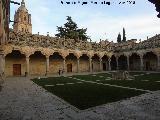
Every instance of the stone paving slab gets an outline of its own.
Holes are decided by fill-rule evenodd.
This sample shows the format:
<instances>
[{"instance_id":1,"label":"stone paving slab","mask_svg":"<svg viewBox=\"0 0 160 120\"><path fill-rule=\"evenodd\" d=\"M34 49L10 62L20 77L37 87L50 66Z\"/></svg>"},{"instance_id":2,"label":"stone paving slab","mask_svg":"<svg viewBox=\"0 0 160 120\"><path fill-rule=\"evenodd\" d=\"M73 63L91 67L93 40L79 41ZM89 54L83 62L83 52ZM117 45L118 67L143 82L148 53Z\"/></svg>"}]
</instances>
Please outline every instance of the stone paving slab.
<instances>
[{"instance_id":1,"label":"stone paving slab","mask_svg":"<svg viewBox=\"0 0 160 120\"><path fill-rule=\"evenodd\" d=\"M87 109L88 110L79 110L69 104L63 100L52 94L48 92L44 89L37 85L31 81L25 78L8 78L5 82L3 88L1 93L0 91L0 120L160 120L160 91L157 91L153 93L149 93L136 97L116 102L95 107Z\"/></svg>"}]
</instances>

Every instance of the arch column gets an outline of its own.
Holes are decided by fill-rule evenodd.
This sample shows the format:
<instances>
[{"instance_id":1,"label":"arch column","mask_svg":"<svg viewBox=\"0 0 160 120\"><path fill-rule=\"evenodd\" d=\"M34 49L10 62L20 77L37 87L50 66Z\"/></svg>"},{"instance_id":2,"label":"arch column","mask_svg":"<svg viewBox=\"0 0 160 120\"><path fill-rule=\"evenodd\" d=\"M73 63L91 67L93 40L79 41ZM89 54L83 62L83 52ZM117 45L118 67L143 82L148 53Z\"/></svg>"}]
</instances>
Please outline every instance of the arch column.
<instances>
[{"instance_id":1,"label":"arch column","mask_svg":"<svg viewBox=\"0 0 160 120\"><path fill-rule=\"evenodd\" d=\"M80 61L79 63L80 59L78 56L77 61L77 73L79 73L79 67Z\"/></svg>"},{"instance_id":2,"label":"arch column","mask_svg":"<svg viewBox=\"0 0 160 120\"><path fill-rule=\"evenodd\" d=\"M140 68L142 72L144 69L143 59L143 55L140 55L140 61L141 63Z\"/></svg>"},{"instance_id":3,"label":"arch column","mask_svg":"<svg viewBox=\"0 0 160 120\"><path fill-rule=\"evenodd\" d=\"M30 64L29 65L30 61L29 55L27 55L26 58L26 76L29 76L30 75L30 71L29 70L30 68L29 69Z\"/></svg>"},{"instance_id":4,"label":"arch column","mask_svg":"<svg viewBox=\"0 0 160 120\"><path fill-rule=\"evenodd\" d=\"M102 71L102 58L99 59L100 65L100 71Z\"/></svg>"},{"instance_id":5,"label":"arch column","mask_svg":"<svg viewBox=\"0 0 160 120\"><path fill-rule=\"evenodd\" d=\"M160 71L160 54L158 54L157 57L157 70Z\"/></svg>"},{"instance_id":6,"label":"arch column","mask_svg":"<svg viewBox=\"0 0 160 120\"><path fill-rule=\"evenodd\" d=\"M131 56L127 56L127 66L129 68L127 68L129 72L130 68L130 62L129 57Z\"/></svg>"},{"instance_id":7,"label":"arch column","mask_svg":"<svg viewBox=\"0 0 160 120\"><path fill-rule=\"evenodd\" d=\"M119 57L117 55L116 60L116 66L117 64L116 68L117 66L116 70L119 70L119 65L118 61Z\"/></svg>"},{"instance_id":8,"label":"arch column","mask_svg":"<svg viewBox=\"0 0 160 120\"><path fill-rule=\"evenodd\" d=\"M109 67L109 71L111 71L111 58L108 58Z\"/></svg>"},{"instance_id":9,"label":"arch column","mask_svg":"<svg viewBox=\"0 0 160 120\"><path fill-rule=\"evenodd\" d=\"M65 74L66 71L66 58L63 58L63 70Z\"/></svg>"},{"instance_id":10,"label":"arch column","mask_svg":"<svg viewBox=\"0 0 160 120\"><path fill-rule=\"evenodd\" d=\"M5 56L3 51L1 49L0 52L0 76L4 77L5 75ZM0 77L0 79L1 79L1 78Z\"/></svg>"},{"instance_id":11,"label":"arch column","mask_svg":"<svg viewBox=\"0 0 160 120\"><path fill-rule=\"evenodd\" d=\"M49 73L49 56L46 56L46 75L50 74Z\"/></svg>"},{"instance_id":12,"label":"arch column","mask_svg":"<svg viewBox=\"0 0 160 120\"><path fill-rule=\"evenodd\" d=\"M89 64L90 72L94 71L92 69L92 57L89 57Z\"/></svg>"}]
</instances>

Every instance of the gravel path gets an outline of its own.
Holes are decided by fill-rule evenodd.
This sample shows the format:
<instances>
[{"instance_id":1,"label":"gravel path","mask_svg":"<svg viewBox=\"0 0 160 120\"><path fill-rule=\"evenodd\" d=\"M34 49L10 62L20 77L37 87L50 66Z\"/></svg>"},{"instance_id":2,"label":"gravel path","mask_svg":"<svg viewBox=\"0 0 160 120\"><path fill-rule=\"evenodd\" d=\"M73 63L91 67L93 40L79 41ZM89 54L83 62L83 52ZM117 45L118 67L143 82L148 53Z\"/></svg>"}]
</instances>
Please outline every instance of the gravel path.
<instances>
[{"instance_id":1,"label":"gravel path","mask_svg":"<svg viewBox=\"0 0 160 120\"><path fill-rule=\"evenodd\" d=\"M151 94L151 93L146 94L126 100L124 100L109 104L99 106L85 110L81 111L75 108L59 98L54 95L50 93L49 93L29 80L25 78L7 78L3 86L4 86L1 92L0 93L0 120L160 120L160 91L157 91Z\"/></svg>"}]
</instances>

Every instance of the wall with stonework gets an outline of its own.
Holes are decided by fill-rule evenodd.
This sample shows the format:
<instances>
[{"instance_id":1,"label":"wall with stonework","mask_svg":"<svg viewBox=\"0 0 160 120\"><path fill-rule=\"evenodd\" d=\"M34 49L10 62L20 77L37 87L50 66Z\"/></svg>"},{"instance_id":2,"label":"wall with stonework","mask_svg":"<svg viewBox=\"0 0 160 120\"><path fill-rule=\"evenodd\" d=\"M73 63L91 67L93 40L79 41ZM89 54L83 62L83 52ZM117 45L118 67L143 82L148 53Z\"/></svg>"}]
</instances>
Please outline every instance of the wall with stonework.
<instances>
[{"instance_id":1,"label":"wall with stonework","mask_svg":"<svg viewBox=\"0 0 160 120\"><path fill-rule=\"evenodd\" d=\"M97 72L100 71L100 62L97 60L93 60L92 64L93 62L93 72Z\"/></svg>"},{"instance_id":2,"label":"wall with stonework","mask_svg":"<svg viewBox=\"0 0 160 120\"><path fill-rule=\"evenodd\" d=\"M146 64L147 64L148 61L150 65L148 69L149 70L157 70L157 60L152 58L150 60L148 59L144 59L144 70L147 70Z\"/></svg>"},{"instance_id":3,"label":"wall with stonework","mask_svg":"<svg viewBox=\"0 0 160 120\"><path fill-rule=\"evenodd\" d=\"M131 63L130 61L130 70L140 70L140 59L133 59Z\"/></svg>"},{"instance_id":4,"label":"wall with stonework","mask_svg":"<svg viewBox=\"0 0 160 120\"><path fill-rule=\"evenodd\" d=\"M72 72L75 73L77 72L77 60L76 59L70 60L72 59L66 59L66 73L67 71L67 64L72 64Z\"/></svg>"},{"instance_id":5,"label":"wall with stonework","mask_svg":"<svg viewBox=\"0 0 160 120\"><path fill-rule=\"evenodd\" d=\"M79 71L82 72L89 72L89 60L80 59L79 67Z\"/></svg>"},{"instance_id":6,"label":"wall with stonework","mask_svg":"<svg viewBox=\"0 0 160 120\"><path fill-rule=\"evenodd\" d=\"M34 58L36 57L31 57L30 60L30 74L33 75L45 75L46 73L46 61L45 57L40 57Z\"/></svg>"},{"instance_id":7,"label":"wall with stonework","mask_svg":"<svg viewBox=\"0 0 160 120\"><path fill-rule=\"evenodd\" d=\"M57 73L58 74L59 69L63 69L63 59L50 59L49 73L50 74Z\"/></svg>"},{"instance_id":8,"label":"wall with stonework","mask_svg":"<svg viewBox=\"0 0 160 120\"><path fill-rule=\"evenodd\" d=\"M26 66L25 57L21 58L13 57L6 57L5 60L5 72L6 76L13 76L13 64L21 64L21 75L24 76L26 71Z\"/></svg>"}]
</instances>

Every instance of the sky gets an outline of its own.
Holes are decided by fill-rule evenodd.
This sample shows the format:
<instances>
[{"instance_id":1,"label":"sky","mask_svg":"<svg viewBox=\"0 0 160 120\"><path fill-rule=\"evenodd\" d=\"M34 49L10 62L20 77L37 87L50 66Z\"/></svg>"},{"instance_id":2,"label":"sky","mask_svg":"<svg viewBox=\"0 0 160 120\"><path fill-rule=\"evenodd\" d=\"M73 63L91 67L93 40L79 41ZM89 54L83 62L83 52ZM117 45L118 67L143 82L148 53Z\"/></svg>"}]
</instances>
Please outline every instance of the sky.
<instances>
[{"instance_id":1,"label":"sky","mask_svg":"<svg viewBox=\"0 0 160 120\"><path fill-rule=\"evenodd\" d=\"M105 2L111 2L111 5L103 4L99 4L106 0L103 0L25 0L26 6L29 12L32 16L32 28L33 34L37 34L38 32L43 35L47 35L47 32L49 32L50 36L54 36L57 32L57 26L63 26L66 22L66 16L71 16L74 22L76 22L79 28L87 28L87 35L94 41L98 42L101 40L99 39L117 42L117 38L119 31L122 35L123 30L123 26L125 28L127 40L133 39L142 40L146 40L147 36L151 37L157 34L160 34L160 18L157 18L157 13L154 5L146 0L135 0L135 4L131 4L127 3L123 4L118 4L121 2L127 2L127 0L107 0ZM15 13L19 6L17 5L11 4L11 20L15 20L13 17ZM78 4L66 4L66 2L75 2ZM82 2L88 2L88 4L81 5ZM91 3L91 1L98 2L98 4ZM21 0L13 0L17 2L21 2ZM12 27L13 22L10 26ZM64 3L62 5L61 1ZM80 3L77 2L80 1Z\"/></svg>"}]
</instances>

